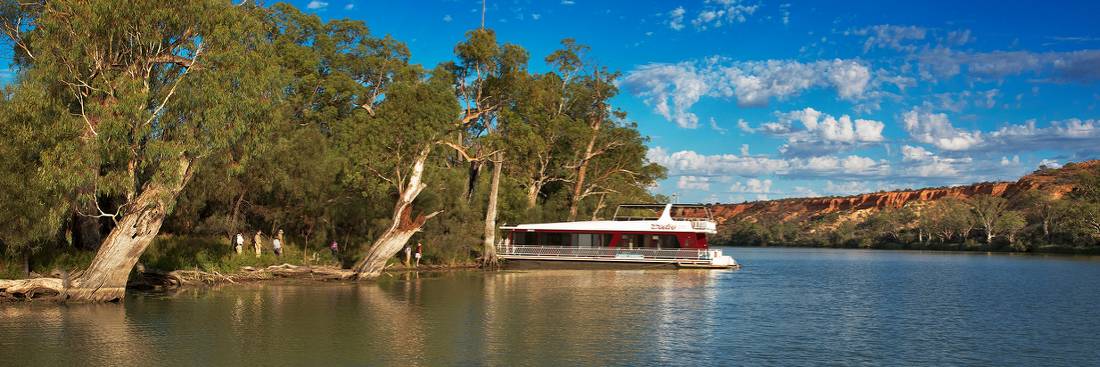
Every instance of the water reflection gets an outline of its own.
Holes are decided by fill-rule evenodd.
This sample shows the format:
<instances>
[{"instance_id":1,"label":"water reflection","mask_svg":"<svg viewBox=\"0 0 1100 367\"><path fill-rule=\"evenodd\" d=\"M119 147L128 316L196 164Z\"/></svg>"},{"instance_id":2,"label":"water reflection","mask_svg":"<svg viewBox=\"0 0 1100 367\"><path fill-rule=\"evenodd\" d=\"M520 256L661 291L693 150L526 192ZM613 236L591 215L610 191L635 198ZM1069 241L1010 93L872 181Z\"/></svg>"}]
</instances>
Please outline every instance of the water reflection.
<instances>
[{"instance_id":1,"label":"water reflection","mask_svg":"<svg viewBox=\"0 0 1100 367\"><path fill-rule=\"evenodd\" d=\"M455 272L436 274L393 274L373 283L285 281L184 290L171 295L132 295L124 305L0 305L0 361L20 361L19 365L376 365L426 366L447 365L546 366L575 365L881 364L896 365L990 364L1097 365L1100 359L1100 319L1086 317L1100 298L1094 287L1100 280L1100 262L1034 258L871 252L743 250L739 259L752 265L740 271L672 270Z\"/></svg>"}]
</instances>

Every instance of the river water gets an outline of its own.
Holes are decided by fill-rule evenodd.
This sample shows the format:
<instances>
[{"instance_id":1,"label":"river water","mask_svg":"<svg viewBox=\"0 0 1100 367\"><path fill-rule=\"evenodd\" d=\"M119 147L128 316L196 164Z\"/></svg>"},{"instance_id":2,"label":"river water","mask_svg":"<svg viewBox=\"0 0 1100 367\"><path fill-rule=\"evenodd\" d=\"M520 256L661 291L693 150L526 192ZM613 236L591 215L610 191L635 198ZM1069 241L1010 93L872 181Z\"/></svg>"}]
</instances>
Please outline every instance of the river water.
<instances>
[{"instance_id":1,"label":"river water","mask_svg":"<svg viewBox=\"0 0 1100 367\"><path fill-rule=\"evenodd\" d=\"M171 295L131 294L123 305L0 304L0 365L265 365L398 365L405 366L478 365L512 366L637 365L1100 365L1100 258L847 250L734 248L726 250L746 266L738 271L678 270L552 270L393 275L372 283L290 281L191 289Z\"/></svg>"}]
</instances>

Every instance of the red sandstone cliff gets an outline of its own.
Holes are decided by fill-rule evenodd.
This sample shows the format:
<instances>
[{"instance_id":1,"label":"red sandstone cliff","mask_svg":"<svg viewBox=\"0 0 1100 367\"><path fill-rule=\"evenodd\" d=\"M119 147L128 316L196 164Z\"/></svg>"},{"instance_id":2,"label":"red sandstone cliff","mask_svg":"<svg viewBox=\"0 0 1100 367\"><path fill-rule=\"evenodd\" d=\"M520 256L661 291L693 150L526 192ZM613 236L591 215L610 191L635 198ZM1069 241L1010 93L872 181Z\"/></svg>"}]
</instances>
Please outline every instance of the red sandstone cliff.
<instances>
[{"instance_id":1,"label":"red sandstone cliff","mask_svg":"<svg viewBox=\"0 0 1100 367\"><path fill-rule=\"evenodd\" d=\"M714 204L710 208L717 221L721 223L731 219L746 220L759 220L765 218L782 221L810 219L833 213L850 213L864 210L871 211L887 208L899 208L909 203L933 201L947 197L960 198L967 198L983 194L1005 197L1011 199L1024 192L1034 190L1042 190L1058 197L1074 189L1068 179L1082 170L1100 168L1100 159L1067 165L1065 168L1040 170L1024 176L1015 182L978 183L965 186L947 187L870 193L844 197L801 198L751 202L739 204Z\"/></svg>"}]
</instances>

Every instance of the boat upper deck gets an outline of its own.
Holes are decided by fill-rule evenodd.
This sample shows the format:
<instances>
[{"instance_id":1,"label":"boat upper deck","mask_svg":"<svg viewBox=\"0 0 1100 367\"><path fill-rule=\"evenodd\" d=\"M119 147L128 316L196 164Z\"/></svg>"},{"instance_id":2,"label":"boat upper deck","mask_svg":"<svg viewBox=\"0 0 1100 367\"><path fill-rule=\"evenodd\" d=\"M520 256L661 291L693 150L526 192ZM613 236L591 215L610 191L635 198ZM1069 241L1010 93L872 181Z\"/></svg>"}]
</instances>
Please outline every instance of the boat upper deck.
<instances>
[{"instance_id":1,"label":"boat upper deck","mask_svg":"<svg viewBox=\"0 0 1100 367\"><path fill-rule=\"evenodd\" d=\"M716 223L709 218L709 213L704 206L694 205L666 204L662 205L642 204L621 205L617 210L613 220L565 222L530 224L524 224L513 226L502 226L500 229L518 231L549 231L594 233L603 232L634 232L655 233L660 232L683 233L701 233L712 234L716 233ZM645 216L623 209L652 208L654 207L664 208L659 216ZM679 207L695 211L675 211ZM682 214L697 213L691 216ZM673 216L674 212L682 215Z\"/></svg>"}]
</instances>

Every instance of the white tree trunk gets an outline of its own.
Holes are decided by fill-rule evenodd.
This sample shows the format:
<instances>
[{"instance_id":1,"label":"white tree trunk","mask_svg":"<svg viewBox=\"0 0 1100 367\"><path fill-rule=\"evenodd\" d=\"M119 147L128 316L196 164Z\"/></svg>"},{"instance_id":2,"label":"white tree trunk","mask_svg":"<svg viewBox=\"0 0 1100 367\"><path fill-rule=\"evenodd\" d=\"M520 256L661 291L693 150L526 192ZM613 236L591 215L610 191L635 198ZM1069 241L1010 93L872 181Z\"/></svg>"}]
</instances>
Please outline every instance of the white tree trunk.
<instances>
[{"instance_id":1,"label":"white tree trunk","mask_svg":"<svg viewBox=\"0 0 1100 367\"><path fill-rule=\"evenodd\" d=\"M483 252L482 263L489 265L494 265L498 262L495 246L495 238L498 198L499 186L503 163L503 152L497 152L494 161L489 197L486 212L484 231Z\"/></svg>"},{"instance_id":2,"label":"white tree trunk","mask_svg":"<svg viewBox=\"0 0 1100 367\"><path fill-rule=\"evenodd\" d=\"M380 276L385 267L386 262L401 250L412 236L421 229L425 221L440 213L439 211L426 215L418 216L415 220L411 218L412 203L420 193L427 185L422 180L426 162L432 146L425 146L415 160L407 182L402 188L392 214L391 224L372 244L368 249L366 254L353 268L359 279L372 279Z\"/></svg>"}]
</instances>

